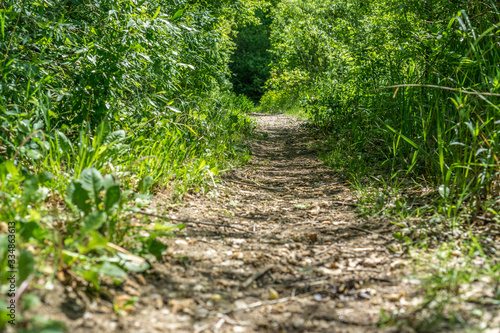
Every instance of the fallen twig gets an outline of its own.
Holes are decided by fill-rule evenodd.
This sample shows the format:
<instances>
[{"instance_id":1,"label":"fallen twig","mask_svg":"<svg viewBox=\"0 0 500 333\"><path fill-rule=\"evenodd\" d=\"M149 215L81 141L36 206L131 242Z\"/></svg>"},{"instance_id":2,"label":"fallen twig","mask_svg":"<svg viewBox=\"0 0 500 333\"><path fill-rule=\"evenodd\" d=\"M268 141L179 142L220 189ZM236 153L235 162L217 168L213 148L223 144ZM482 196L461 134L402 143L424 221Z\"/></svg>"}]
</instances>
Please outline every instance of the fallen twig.
<instances>
[{"instance_id":1,"label":"fallen twig","mask_svg":"<svg viewBox=\"0 0 500 333\"><path fill-rule=\"evenodd\" d=\"M142 257L135 255L130 252L122 247L110 242L109 243L108 241L107 246L117 251L125 254L130 257L135 259L138 262L134 262L132 263L139 267L147 260Z\"/></svg>"},{"instance_id":2,"label":"fallen twig","mask_svg":"<svg viewBox=\"0 0 500 333\"><path fill-rule=\"evenodd\" d=\"M375 323L366 323L350 321L342 319L342 316L338 316L340 317L332 317L331 319L335 321L346 325L363 326L375 326Z\"/></svg>"},{"instance_id":3,"label":"fallen twig","mask_svg":"<svg viewBox=\"0 0 500 333\"><path fill-rule=\"evenodd\" d=\"M487 222L493 222L493 219L485 217L480 216L476 216L464 214L463 216L462 214L462 217L467 218L476 219L480 221Z\"/></svg>"},{"instance_id":4,"label":"fallen twig","mask_svg":"<svg viewBox=\"0 0 500 333\"><path fill-rule=\"evenodd\" d=\"M154 217L163 219L168 220L185 223L186 224L192 224L203 225L221 227L226 228L230 228L244 232L249 233L253 233L253 231L247 230L233 226L224 224L219 224L215 223L207 222L194 221L185 219L179 219L173 218L169 216L165 216L157 214L145 212L143 211L136 211L135 213L141 214L142 215Z\"/></svg>"},{"instance_id":5,"label":"fallen twig","mask_svg":"<svg viewBox=\"0 0 500 333\"><path fill-rule=\"evenodd\" d=\"M340 205L345 206L356 207L356 208L359 207L355 204L343 201L332 201L331 203L335 205Z\"/></svg>"},{"instance_id":6,"label":"fallen twig","mask_svg":"<svg viewBox=\"0 0 500 333\"><path fill-rule=\"evenodd\" d=\"M257 216L246 216L235 214L234 217L250 220L267 220L273 218L275 218L275 216L261 216L263 217Z\"/></svg>"},{"instance_id":7,"label":"fallen twig","mask_svg":"<svg viewBox=\"0 0 500 333\"><path fill-rule=\"evenodd\" d=\"M269 187L256 184L252 183L248 183L234 180L230 179L224 179L224 181L226 181L233 182L233 183L245 185L259 188L276 191L279 190L283 190L287 188L283 187Z\"/></svg>"},{"instance_id":8,"label":"fallen twig","mask_svg":"<svg viewBox=\"0 0 500 333\"><path fill-rule=\"evenodd\" d=\"M251 304L247 306L248 309L260 307L261 306L278 304L287 302L295 298L293 297L287 297L281 299L269 301L259 301Z\"/></svg>"},{"instance_id":9,"label":"fallen twig","mask_svg":"<svg viewBox=\"0 0 500 333\"><path fill-rule=\"evenodd\" d=\"M391 240L387 237L378 233L368 230L360 228L354 227L351 227L353 226L347 228L360 231L367 233L373 234L378 236L388 241L390 241Z\"/></svg>"},{"instance_id":10,"label":"fallen twig","mask_svg":"<svg viewBox=\"0 0 500 333\"><path fill-rule=\"evenodd\" d=\"M220 332L218 331L221 329L225 322L226 321L225 318L221 318L216 324L214 327L214 333Z\"/></svg>"},{"instance_id":11,"label":"fallen twig","mask_svg":"<svg viewBox=\"0 0 500 333\"><path fill-rule=\"evenodd\" d=\"M347 268L347 271L351 272L356 271L364 271L371 272L380 273L382 272L378 269L372 268Z\"/></svg>"},{"instance_id":12,"label":"fallen twig","mask_svg":"<svg viewBox=\"0 0 500 333\"><path fill-rule=\"evenodd\" d=\"M295 289L294 289L291 296L276 300L264 301L259 301L248 305L248 306L235 309L228 310L222 313L226 315L228 315L227 314L243 310L247 310L263 306L269 305L273 305L283 303L285 303L289 301L297 299L297 297L295 297Z\"/></svg>"},{"instance_id":13,"label":"fallen twig","mask_svg":"<svg viewBox=\"0 0 500 333\"><path fill-rule=\"evenodd\" d=\"M339 246L340 245L334 244L319 252L315 253L315 256L317 256L324 253L329 251L330 250L335 248Z\"/></svg>"},{"instance_id":14,"label":"fallen twig","mask_svg":"<svg viewBox=\"0 0 500 333\"><path fill-rule=\"evenodd\" d=\"M247 288L255 281L259 279L263 276L274 267L270 265L261 270L257 272L251 276L241 285L243 288Z\"/></svg>"},{"instance_id":15,"label":"fallen twig","mask_svg":"<svg viewBox=\"0 0 500 333\"><path fill-rule=\"evenodd\" d=\"M500 96L500 94L496 93L484 92L478 92L470 91L443 86L434 85L420 84L399 84L401 85L396 85L381 87L374 90L378 90L395 88L404 87L423 87L441 89L450 91L459 92L465 94L474 95L495 96Z\"/></svg>"}]
</instances>

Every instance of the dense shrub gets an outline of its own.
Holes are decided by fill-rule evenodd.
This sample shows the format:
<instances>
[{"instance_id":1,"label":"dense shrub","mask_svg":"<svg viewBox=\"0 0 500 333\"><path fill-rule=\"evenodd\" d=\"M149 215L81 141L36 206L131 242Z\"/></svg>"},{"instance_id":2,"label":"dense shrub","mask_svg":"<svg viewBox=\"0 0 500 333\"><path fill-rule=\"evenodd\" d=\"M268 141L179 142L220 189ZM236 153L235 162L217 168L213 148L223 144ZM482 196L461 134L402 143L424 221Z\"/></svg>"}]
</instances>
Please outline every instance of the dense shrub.
<instances>
[{"instance_id":1,"label":"dense shrub","mask_svg":"<svg viewBox=\"0 0 500 333\"><path fill-rule=\"evenodd\" d=\"M495 2L447 1L348 1L340 2L309 0L282 1L274 10L271 40L273 54L272 75L269 83L278 108L286 98L296 104L304 101L311 121L358 152L371 152L365 156L392 176L401 172L423 177L440 186L443 197L455 214L464 203L474 205L495 199L499 193L496 184L499 166L498 160L500 123L499 110L500 83L499 12ZM298 83L291 79L295 77L294 73L302 73L306 77ZM270 100L272 95L264 95L263 102Z\"/></svg>"}]
</instances>

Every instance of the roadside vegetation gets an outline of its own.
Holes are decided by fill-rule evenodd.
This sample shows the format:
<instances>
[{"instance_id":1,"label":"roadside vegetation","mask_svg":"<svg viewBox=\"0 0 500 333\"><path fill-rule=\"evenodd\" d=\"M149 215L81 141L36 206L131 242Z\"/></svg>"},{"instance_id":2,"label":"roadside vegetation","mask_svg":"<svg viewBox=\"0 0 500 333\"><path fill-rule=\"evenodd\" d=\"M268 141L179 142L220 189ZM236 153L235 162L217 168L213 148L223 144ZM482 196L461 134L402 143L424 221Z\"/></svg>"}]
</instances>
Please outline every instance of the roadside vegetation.
<instances>
[{"instance_id":1,"label":"roadside vegetation","mask_svg":"<svg viewBox=\"0 0 500 333\"><path fill-rule=\"evenodd\" d=\"M15 1L7 0L0 3L0 215L2 233L0 237L0 272L2 296L0 300L0 331L13 317L9 317L8 280L12 263L16 271L16 324L34 332L60 328L60 324L41 319L26 326L22 324L22 312L37 303L36 297L25 291L28 285L48 289L54 280L98 293L103 279L119 284L128 272L144 272L166 249L160 238L183 226L178 221L148 229L141 222L148 218L136 212L145 212L152 196L159 191L168 192L173 203L187 192L204 193L218 173L248 160L248 152L240 139L254 127L245 112L254 105L246 97L234 95L230 89L228 61L234 47L233 32L238 26L258 21L253 12L263 6L263 1L227 1L190 3L186 1ZM9 230L16 231L16 251L9 252Z\"/></svg>"},{"instance_id":2,"label":"roadside vegetation","mask_svg":"<svg viewBox=\"0 0 500 333\"><path fill-rule=\"evenodd\" d=\"M307 118L310 130L318 133L321 158L356 189L358 214L397 225L400 230L392 235L400 244L390 250L413 258L414 278L419 281L420 300L412 312L381 313L380 327L391 326L425 332L482 329L499 324L500 286L500 154L500 9L495 1L438 0L434 1L408 1L236 0L165 1L153 0L55 0L33 1L5 0L0 3L0 241L0 331L12 319L7 308L10 270L16 267L16 320L26 332L64 331L63 324L42 318L23 323L22 313L39 302L31 290L63 283L99 296L105 285L119 285L129 272L144 272L168 249L162 240L184 226L181 221L147 224L150 216L164 214L147 208L155 194L162 192L173 204L189 192L206 194L220 173L245 163L250 157L242 139L255 129L247 111L286 112ZM15 234L15 260L9 250L9 234ZM117 313L128 305L114 305Z\"/></svg>"},{"instance_id":3,"label":"roadside vegetation","mask_svg":"<svg viewBox=\"0 0 500 333\"><path fill-rule=\"evenodd\" d=\"M414 257L416 277L420 278L425 297L412 314L387 313L382 324L408 325L419 331L484 328L500 303L500 264L498 260L500 209L499 203L500 73L500 9L495 1L355 1L327 2L314 0L290 1L277 4L272 13L271 41L273 58L268 89L262 98L260 109L271 112L304 110L312 127L323 135L320 147L323 160L348 180L357 191L359 212L364 215L386 219L402 228L394 235L401 243L401 247L393 250L406 252Z\"/></svg>"}]
</instances>

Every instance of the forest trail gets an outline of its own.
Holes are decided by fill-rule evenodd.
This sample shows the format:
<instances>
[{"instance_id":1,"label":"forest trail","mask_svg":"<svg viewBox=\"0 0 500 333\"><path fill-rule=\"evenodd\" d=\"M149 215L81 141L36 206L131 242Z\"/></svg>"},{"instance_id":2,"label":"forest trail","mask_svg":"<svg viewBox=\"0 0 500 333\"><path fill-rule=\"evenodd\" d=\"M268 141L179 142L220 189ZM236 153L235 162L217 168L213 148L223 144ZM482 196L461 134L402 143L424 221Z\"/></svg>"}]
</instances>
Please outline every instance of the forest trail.
<instances>
[{"instance_id":1,"label":"forest trail","mask_svg":"<svg viewBox=\"0 0 500 333\"><path fill-rule=\"evenodd\" d=\"M390 312L407 304L412 281L402 279L407 262L389 250L392 240L391 224L368 220L356 215L348 186L318 159L310 133L299 120L291 116L271 114L253 114L258 125L256 136L250 143L252 158L246 166L226 174L216 190L218 194L205 196L188 196L182 205L171 208L160 195L155 198L157 209L178 218L215 224L188 224L178 237L168 239L168 255L147 274L131 276L113 296L115 303L134 297L138 300L120 316L113 313L110 302L94 302L67 324L72 332L366 332L381 330L376 326L382 308ZM51 308L63 301L46 295L45 303L53 302Z\"/></svg>"}]
</instances>

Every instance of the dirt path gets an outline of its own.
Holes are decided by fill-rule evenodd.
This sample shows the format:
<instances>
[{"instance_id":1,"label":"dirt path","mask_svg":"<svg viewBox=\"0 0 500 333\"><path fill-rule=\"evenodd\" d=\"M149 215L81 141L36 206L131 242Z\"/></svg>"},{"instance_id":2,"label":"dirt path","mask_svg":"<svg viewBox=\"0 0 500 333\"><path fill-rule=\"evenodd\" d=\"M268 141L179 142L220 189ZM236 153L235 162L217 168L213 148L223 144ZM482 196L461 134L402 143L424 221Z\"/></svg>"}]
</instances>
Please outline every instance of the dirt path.
<instances>
[{"instance_id":1,"label":"dirt path","mask_svg":"<svg viewBox=\"0 0 500 333\"><path fill-rule=\"evenodd\" d=\"M216 194L203 197L187 197L184 204L165 212L173 216L228 226L190 225L183 231L185 236L169 239L168 255L147 274L128 278L122 289L112 293L115 302L127 300L131 295L139 298L122 317L113 313L109 302L92 302L81 309L68 324L71 332L332 332L376 332L381 308L391 311L405 304L405 294L411 286L399 277L406 263L387 248L391 243L391 224L365 220L357 216L350 200L349 188L329 169L322 165L312 147L310 135L300 122L291 116L256 114L258 138L251 143L253 157L247 166L226 175ZM64 300L52 299L48 294L43 301L53 307ZM160 210L163 203L160 196L156 203ZM78 301L72 305L78 309Z\"/></svg>"}]
</instances>

